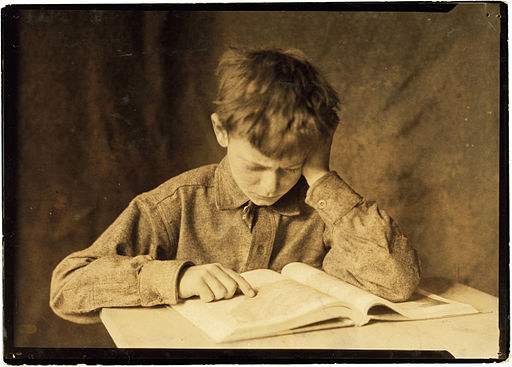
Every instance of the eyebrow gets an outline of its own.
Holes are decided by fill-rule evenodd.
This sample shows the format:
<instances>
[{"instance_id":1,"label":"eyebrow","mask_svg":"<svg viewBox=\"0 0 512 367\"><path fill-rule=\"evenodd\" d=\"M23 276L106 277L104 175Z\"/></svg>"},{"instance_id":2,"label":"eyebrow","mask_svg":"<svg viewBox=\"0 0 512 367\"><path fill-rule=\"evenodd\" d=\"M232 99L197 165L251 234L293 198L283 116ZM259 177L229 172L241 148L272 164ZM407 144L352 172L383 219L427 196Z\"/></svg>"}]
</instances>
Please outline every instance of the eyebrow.
<instances>
[{"instance_id":1,"label":"eyebrow","mask_svg":"<svg viewBox=\"0 0 512 367\"><path fill-rule=\"evenodd\" d=\"M243 160L249 164L256 167L270 168L272 168L263 164L251 161L248 160L243 157L239 157ZM288 169L292 169L300 167L303 163L304 162L299 162L290 165L284 166L280 166L280 168Z\"/></svg>"}]
</instances>

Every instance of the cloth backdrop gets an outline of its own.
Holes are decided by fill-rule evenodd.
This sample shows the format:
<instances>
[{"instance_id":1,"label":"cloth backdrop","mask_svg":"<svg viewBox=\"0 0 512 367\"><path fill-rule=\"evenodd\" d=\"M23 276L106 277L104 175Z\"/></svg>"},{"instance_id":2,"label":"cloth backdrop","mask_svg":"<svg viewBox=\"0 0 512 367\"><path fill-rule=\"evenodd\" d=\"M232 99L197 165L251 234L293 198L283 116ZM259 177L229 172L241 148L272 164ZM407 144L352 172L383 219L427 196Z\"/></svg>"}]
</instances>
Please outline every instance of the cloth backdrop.
<instances>
[{"instance_id":1,"label":"cloth backdrop","mask_svg":"<svg viewBox=\"0 0 512 367\"><path fill-rule=\"evenodd\" d=\"M332 166L360 195L376 200L399 224L421 256L424 276L440 276L498 295L499 40L499 4L466 3L446 13L430 12L222 11L21 9L13 13L12 33L8 35L15 53L16 85L9 91L15 94L14 119L4 121L15 150L6 153L10 164L4 175L15 182L15 213L10 212L16 227L6 241L14 290L11 294L14 346L49 347L97 347L114 345L101 325L74 325L55 316L49 308L49 286L52 269L68 253L88 247L122 211L133 197L188 169L219 161L224 153L215 141L210 122L216 86L215 65L228 46L299 48L320 68L340 94L343 110L332 150Z\"/></svg>"}]
</instances>

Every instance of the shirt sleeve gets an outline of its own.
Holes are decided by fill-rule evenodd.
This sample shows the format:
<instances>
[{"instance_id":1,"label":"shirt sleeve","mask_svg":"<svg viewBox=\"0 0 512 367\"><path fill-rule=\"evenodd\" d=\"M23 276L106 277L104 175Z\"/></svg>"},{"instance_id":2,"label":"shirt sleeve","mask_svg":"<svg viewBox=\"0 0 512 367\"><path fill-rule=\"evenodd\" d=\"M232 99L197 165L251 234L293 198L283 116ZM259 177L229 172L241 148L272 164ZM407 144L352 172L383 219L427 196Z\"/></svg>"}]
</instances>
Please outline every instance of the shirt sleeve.
<instances>
[{"instance_id":1,"label":"shirt sleeve","mask_svg":"<svg viewBox=\"0 0 512 367\"><path fill-rule=\"evenodd\" d=\"M157 208L151 206L140 196L135 198L110 227L87 249L70 254L59 263L52 275L50 295L50 306L56 314L65 319L79 323L90 323L99 322L99 310L104 307L139 306L147 306L178 303L177 281L181 269L190 263L185 261L169 260L176 251L176 242L173 235L168 233L156 212Z\"/></svg>"},{"instance_id":2,"label":"shirt sleeve","mask_svg":"<svg viewBox=\"0 0 512 367\"><path fill-rule=\"evenodd\" d=\"M320 178L309 188L306 198L306 203L316 209L326 225L326 229L324 233L324 242L328 250L323 262L323 269L330 274L377 295L392 301L403 301L409 298L417 287L420 277L420 263L416 252L410 245L406 237L401 231L397 223L374 203L367 201L351 189L335 172L331 171Z\"/></svg>"}]
</instances>

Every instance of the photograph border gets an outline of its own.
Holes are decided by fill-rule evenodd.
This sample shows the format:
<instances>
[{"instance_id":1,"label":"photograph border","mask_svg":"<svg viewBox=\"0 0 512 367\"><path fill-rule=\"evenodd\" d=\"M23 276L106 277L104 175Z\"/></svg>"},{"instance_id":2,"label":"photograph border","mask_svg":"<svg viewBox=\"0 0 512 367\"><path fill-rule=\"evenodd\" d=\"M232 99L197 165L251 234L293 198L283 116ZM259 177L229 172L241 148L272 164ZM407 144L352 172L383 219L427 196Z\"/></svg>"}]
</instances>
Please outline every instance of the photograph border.
<instances>
[{"instance_id":1,"label":"photograph border","mask_svg":"<svg viewBox=\"0 0 512 367\"><path fill-rule=\"evenodd\" d=\"M17 129L13 121L17 121L16 99L17 95L18 55L16 47L10 47L17 44L16 13L21 10L200 10L243 10L266 11L275 10L332 11L382 11L387 12L410 11L447 11L457 3L435 3L402 2L398 3L282 3L249 4L243 3L209 4L93 5L10 5L2 8L2 50L3 72L2 76L3 148L3 256L4 362L15 365L22 364L141 364L240 363L345 363L349 361L361 363L398 362L403 363L420 362L424 363L457 361L447 351L354 350L316 350L236 349L199 349L188 350L67 348L21 348L13 345L13 325L15 277L16 273L13 248L17 246L16 232L17 228L17 191L16 187L17 157ZM508 6L502 2L486 2L499 3L502 16L500 51L500 117L499 228L499 305L500 357L496 359L471 359L464 362L498 362L508 359L510 343L509 305L509 168L508 163L509 147L508 106L509 99L508 82Z\"/></svg>"}]
</instances>

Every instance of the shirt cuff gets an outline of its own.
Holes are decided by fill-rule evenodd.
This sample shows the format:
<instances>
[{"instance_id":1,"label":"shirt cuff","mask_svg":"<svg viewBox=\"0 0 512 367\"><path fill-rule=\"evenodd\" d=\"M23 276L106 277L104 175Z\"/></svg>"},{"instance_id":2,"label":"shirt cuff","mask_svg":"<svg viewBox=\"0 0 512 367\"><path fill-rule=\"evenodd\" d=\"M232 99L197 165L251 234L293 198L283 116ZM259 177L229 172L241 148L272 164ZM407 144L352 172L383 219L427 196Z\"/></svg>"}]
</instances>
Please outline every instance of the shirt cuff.
<instances>
[{"instance_id":1,"label":"shirt cuff","mask_svg":"<svg viewBox=\"0 0 512 367\"><path fill-rule=\"evenodd\" d=\"M305 202L318 211L324 222L331 224L335 223L349 212L355 206L362 200L362 197L359 195L342 180L335 171L331 171L320 178L308 189Z\"/></svg>"},{"instance_id":2,"label":"shirt cuff","mask_svg":"<svg viewBox=\"0 0 512 367\"><path fill-rule=\"evenodd\" d=\"M141 305L146 307L164 304L176 304L178 301L178 277L184 266L193 265L193 263L189 261L167 260L168 261L153 260L144 264L139 273L138 278L138 283L139 293L141 300Z\"/></svg>"}]
</instances>

